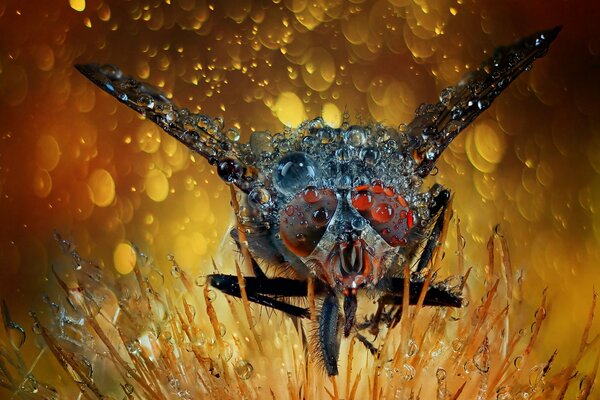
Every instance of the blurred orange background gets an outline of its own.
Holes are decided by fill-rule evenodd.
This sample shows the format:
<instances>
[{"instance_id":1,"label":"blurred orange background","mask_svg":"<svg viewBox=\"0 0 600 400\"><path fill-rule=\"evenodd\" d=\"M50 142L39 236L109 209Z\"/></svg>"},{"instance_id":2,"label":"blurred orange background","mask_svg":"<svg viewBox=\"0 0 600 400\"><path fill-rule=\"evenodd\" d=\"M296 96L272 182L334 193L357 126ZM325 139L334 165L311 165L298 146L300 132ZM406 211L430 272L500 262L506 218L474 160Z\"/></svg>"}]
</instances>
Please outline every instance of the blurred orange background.
<instances>
[{"instance_id":1,"label":"blurred orange background","mask_svg":"<svg viewBox=\"0 0 600 400\"><path fill-rule=\"evenodd\" d=\"M234 1L176 0L118 1L74 0L57 2L0 0L0 297L6 300L13 318L30 331L28 311L39 308L43 294L55 294L55 285L47 279L60 251L52 235L55 230L76 244L82 256L127 273L122 246L132 242L169 271L169 253L194 277L211 270L210 265L233 222L228 190L202 158L192 157L188 150L87 81L72 66L76 63L112 63L140 79L155 83L183 106L225 119L226 126L240 128L242 143L256 129L277 131L321 114L335 126L345 110L355 119L380 121L393 127L410 121L419 103L436 101L439 90L456 83L465 72L476 67L495 47L558 24L565 26L546 57L516 81L477 122L455 140L438 165L440 171L433 179L453 189L455 215L459 217L466 242L467 266L475 266L470 283L483 279L487 257L485 245L496 223L509 242L513 265L525 273L525 294L533 312L547 286L549 304L541 351L559 350L558 362L566 360L577 345L594 291L600 281L600 3L571 0L491 1L451 0L408 0L348 1L324 0ZM451 233L445 263L455 263Z\"/></svg>"}]
</instances>

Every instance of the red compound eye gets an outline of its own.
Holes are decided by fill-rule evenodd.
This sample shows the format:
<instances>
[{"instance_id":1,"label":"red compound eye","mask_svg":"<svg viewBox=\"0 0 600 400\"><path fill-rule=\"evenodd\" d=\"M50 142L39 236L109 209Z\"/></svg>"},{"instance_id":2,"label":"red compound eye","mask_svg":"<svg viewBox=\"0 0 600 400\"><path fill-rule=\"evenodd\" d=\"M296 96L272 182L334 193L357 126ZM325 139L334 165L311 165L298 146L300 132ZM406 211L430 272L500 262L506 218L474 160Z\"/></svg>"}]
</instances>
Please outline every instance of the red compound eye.
<instances>
[{"instance_id":1,"label":"red compound eye","mask_svg":"<svg viewBox=\"0 0 600 400\"><path fill-rule=\"evenodd\" d=\"M363 217L369 221L371 225L387 243L394 247L406 245L408 232L414 225L414 216L405 199L401 195L397 194L394 188L385 185L380 181L375 181L370 185L363 185L356 187L352 193L351 198L352 205Z\"/></svg>"},{"instance_id":2,"label":"red compound eye","mask_svg":"<svg viewBox=\"0 0 600 400\"><path fill-rule=\"evenodd\" d=\"M311 254L323 236L330 221L337 207L337 197L332 189L324 188L318 189L314 186L310 186L298 193L282 210L279 217L280 225L279 231L281 238L288 249L297 256L305 257Z\"/></svg>"}]
</instances>

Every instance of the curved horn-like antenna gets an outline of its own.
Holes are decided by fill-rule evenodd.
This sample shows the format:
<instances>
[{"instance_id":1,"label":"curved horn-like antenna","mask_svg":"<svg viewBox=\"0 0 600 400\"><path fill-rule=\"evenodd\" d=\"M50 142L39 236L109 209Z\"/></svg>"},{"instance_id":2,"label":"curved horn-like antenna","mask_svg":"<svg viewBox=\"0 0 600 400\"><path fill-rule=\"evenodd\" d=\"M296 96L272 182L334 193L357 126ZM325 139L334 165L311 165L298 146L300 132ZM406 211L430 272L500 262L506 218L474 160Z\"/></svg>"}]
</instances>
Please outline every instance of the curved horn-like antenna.
<instances>
[{"instance_id":1,"label":"curved horn-like antenna","mask_svg":"<svg viewBox=\"0 0 600 400\"><path fill-rule=\"evenodd\" d=\"M482 63L478 69L469 74L456 86L445 89L440 95L440 101L435 104L421 105L417 111L416 117L407 127L406 131L410 140L409 149L418 164L416 172L420 177L426 177L432 170L437 159L455 137L481 114L504 89L519 75L530 68L533 61L545 55L550 45L561 30L561 26L539 32L518 41L512 45L496 49L492 57Z\"/></svg>"},{"instance_id":2,"label":"curved horn-like antenna","mask_svg":"<svg viewBox=\"0 0 600 400\"><path fill-rule=\"evenodd\" d=\"M222 179L239 187L243 190L245 186L242 179L245 167L240 161L236 142L229 140L223 133L222 120L214 119L202 114L193 113L186 109L179 108L175 105L159 90L145 83L139 82L133 78L125 75L117 67L110 65L99 66L95 64L79 65L75 66L82 74L102 89L126 105L154 122L170 135L217 166L217 171Z\"/></svg>"}]
</instances>

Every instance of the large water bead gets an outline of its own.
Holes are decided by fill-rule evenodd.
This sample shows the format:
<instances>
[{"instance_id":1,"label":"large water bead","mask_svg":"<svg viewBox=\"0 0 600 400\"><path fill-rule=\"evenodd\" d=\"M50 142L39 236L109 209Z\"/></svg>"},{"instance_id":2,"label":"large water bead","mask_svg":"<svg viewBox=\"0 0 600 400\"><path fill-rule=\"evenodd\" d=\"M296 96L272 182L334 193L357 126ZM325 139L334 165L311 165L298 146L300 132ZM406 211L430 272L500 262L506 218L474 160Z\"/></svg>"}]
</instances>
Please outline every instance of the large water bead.
<instances>
[{"instance_id":1,"label":"large water bead","mask_svg":"<svg viewBox=\"0 0 600 400\"><path fill-rule=\"evenodd\" d=\"M286 195L292 195L307 187L317 178L318 172L316 164L306 153L300 152L292 152L283 157L278 163L274 172L273 181L275 188L280 192Z\"/></svg>"}]
</instances>

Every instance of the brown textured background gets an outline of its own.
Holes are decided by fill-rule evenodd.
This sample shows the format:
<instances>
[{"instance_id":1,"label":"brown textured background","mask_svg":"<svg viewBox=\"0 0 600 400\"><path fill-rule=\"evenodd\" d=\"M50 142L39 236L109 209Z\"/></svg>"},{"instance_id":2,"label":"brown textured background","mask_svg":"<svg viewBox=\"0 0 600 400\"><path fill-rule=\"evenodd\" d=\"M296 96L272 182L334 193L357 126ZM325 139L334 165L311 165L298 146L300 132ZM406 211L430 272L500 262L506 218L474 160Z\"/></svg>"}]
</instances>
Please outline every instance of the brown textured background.
<instances>
[{"instance_id":1,"label":"brown textured background","mask_svg":"<svg viewBox=\"0 0 600 400\"><path fill-rule=\"evenodd\" d=\"M600 29L600 3L562 0L503 1L437 0L321 1L317 0L245 1L20 1L0 0L0 297L6 300L14 317L31 333L27 311L40 307L42 295L55 293L47 278L59 251L51 233L56 229L76 244L81 254L113 269L115 248L121 243L134 242L167 270L169 252L194 276L204 273L232 222L228 189L201 158L194 161L186 149L88 82L73 69L73 63L112 62L135 76L163 87L180 105L225 118L226 125L239 127L245 142L253 129L281 130L283 123L324 114L334 124L345 109L355 119L381 121L394 126L409 121L419 103L435 101L439 91L479 64L496 45L507 44L524 35L560 24L565 26L548 55L515 82L478 121L455 141L438 165L437 180L453 189L455 214L461 218L469 266L475 266L472 284L484 276L485 243L497 223L508 240L514 267L524 270L526 295L533 311L545 286L549 297L548 318L542 339L543 353L559 348L559 362L567 359L579 339L594 287L600 286ZM445 262L454 263L452 241Z\"/></svg>"}]
</instances>

